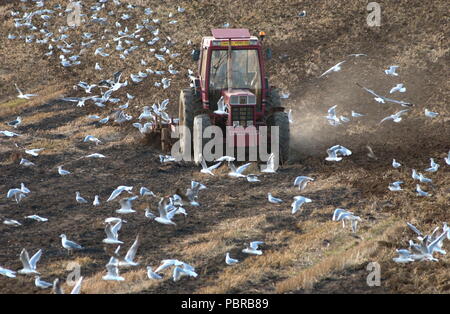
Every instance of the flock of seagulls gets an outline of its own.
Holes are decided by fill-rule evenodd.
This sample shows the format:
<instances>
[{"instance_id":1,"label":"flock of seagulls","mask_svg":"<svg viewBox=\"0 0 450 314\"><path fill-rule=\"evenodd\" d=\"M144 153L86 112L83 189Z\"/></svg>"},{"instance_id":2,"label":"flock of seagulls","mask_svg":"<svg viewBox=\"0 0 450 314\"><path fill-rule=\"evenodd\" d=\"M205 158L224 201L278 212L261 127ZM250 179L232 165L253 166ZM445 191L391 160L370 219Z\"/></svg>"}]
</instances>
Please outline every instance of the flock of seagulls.
<instances>
[{"instance_id":1,"label":"flock of seagulls","mask_svg":"<svg viewBox=\"0 0 450 314\"><path fill-rule=\"evenodd\" d=\"M439 230L442 228L436 227L430 235L425 235L416 227L410 223L407 223L407 225L415 234L416 232L418 242L417 243L412 240L409 240L409 248L405 249L397 249L396 252L400 255L392 259L397 263L407 263L417 261L437 261L439 260L432 255L436 252L442 255L446 255L446 251L442 249L444 239L450 240L450 229L445 222L440 233Z\"/></svg>"}]
</instances>

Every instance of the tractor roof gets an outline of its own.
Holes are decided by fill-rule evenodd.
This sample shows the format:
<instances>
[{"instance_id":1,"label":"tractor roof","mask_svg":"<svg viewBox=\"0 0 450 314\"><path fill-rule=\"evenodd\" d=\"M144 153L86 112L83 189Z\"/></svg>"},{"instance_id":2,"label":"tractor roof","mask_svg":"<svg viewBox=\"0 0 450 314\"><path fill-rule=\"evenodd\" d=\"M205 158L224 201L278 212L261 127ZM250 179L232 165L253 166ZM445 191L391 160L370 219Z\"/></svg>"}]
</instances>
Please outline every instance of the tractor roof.
<instances>
[{"instance_id":1,"label":"tractor roof","mask_svg":"<svg viewBox=\"0 0 450 314\"><path fill-rule=\"evenodd\" d=\"M217 39L242 38L249 38L251 37L250 33L248 29L231 29L225 28L227 29L212 29L212 35Z\"/></svg>"}]
</instances>

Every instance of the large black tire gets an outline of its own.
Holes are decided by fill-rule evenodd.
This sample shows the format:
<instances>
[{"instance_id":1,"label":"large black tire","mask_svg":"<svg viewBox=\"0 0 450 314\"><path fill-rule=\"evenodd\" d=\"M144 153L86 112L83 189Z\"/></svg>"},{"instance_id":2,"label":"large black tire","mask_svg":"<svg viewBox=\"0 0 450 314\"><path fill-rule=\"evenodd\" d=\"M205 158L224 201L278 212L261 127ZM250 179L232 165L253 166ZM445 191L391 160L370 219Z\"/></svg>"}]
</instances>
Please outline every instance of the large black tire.
<instances>
[{"instance_id":1,"label":"large black tire","mask_svg":"<svg viewBox=\"0 0 450 314\"><path fill-rule=\"evenodd\" d=\"M274 112L268 119L268 126L279 126L279 153L280 163L284 163L288 161L289 157L290 145L290 127L288 115L286 112Z\"/></svg>"},{"instance_id":2,"label":"large black tire","mask_svg":"<svg viewBox=\"0 0 450 314\"><path fill-rule=\"evenodd\" d=\"M201 162L203 154L203 149L207 141L203 137L204 131L207 127L211 126L210 118L208 114L201 114L196 116L195 117L193 123L193 149L194 161L196 165L199 165Z\"/></svg>"},{"instance_id":3,"label":"large black tire","mask_svg":"<svg viewBox=\"0 0 450 314\"><path fill-rule=\"evenodd\" d=\"M180 152L183 156L187 152L191 152L192 143L193 125L194 117L197 110L201 109L201 101L200 97L195 97L191 88L187 88L180 91L179 108L179 122L180 126L186 126L192 136L188 137L184 134L183 129L184 128L180 128Z\"/></svg>"},{"instance_id":4,"label":"large black tire","mask_svg":"<svg viewBox=\"0 0 450 314\"><path fill-rule=\"evenodd\" d=\"M279 93L279 89L275 88L271 88L269 96L267 99L266 105L266 109L267 113L270 113L271 109L279 107L281 107L281 99Z\"/></svg>"}]
</instances>

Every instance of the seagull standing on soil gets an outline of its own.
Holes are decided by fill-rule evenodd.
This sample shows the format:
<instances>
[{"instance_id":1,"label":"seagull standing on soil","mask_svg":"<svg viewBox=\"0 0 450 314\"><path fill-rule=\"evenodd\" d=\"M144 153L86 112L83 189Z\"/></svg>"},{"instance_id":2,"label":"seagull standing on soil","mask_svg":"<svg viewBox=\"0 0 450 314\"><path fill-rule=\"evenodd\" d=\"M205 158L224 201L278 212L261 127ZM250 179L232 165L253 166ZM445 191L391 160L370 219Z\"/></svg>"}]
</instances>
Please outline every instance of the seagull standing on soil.
<instances>
[{"instance_id":1,"label":"seagull standing on soil","mask_svg":"<svg viewBox=\"0 0 450 314\"><path fill-rule=\"evenodd\" d=\"M388 187L390 191L401 191L402 189L400 185L403 184L403 181L395 181L397 182L390 183Z\"/></svg>"},{"instance_id":2,"label":"seagull standing on soil","mask_svg":"<svg viewBox=\"0 0 450 314\"><path fill-rule=\"evenodd\" d=\"M61 234L60 236L62 245L68 252L69 253L73 250L80 250L84 248L80 245L72 241L68 240L65 234Z\"/></svg>"},{"instance_id":3,"label":"seagull standing on soil","mask_svg":"<svg viewBox=\"0 0 450 314\"><path fill-rule=\"evenodd\" d=\"M76 194L76 201L81 204L86 203L88 203L87 200L82 197L81 198L80 192L77 191Z\"/></svg>"},{"instance_id":4,"label":"seagull standing on soil","mask_svg":"<svg viewBox=\"0 0 450 314\"><path fill-rule=\"evenodd\" d=\"M84 139L83 142L88 142L88 141L96 143L97 146L99 144L102 143L99 139L91 135L87 135Z\"/></svg>"},{"instance_id":5,"label":"seagull standing on soil","mask_svg":"<svg viewBox=\"0 0 450 314\"><path fill-rule=\"evenodd\" d=\"M392 165L394 168L398 168L402 165L394 159L393 158Z\"/></svg>"},{"instance_id":6,"label":"seagull standing on soil","mask_svg":"<svg viewBox=\"0 0 450 314\"><path fill-rule=\"evenodd\" d=\"M62 176L70 174L71 172L68 171L63 169L62 166L58 166L57 169L58 167L58 173Z\"/></svg>"},{"instance_id":7,"label":"seagull standing on soil","mask_svg":"<svg viewBox=\"0 0 450 314\"><path fill-rule=\"evenodd\" d=\"M434 118L438 116L439 114L440 113L430 111L427 109L425 109L425 116L429 118Z\"/></svg>"},{"instance_id":8,"label":"seagull standing on soil","mask_svg":"<svg viewBox=\"0 0 450 314\"><path fill-rule=\"evenodd\" d=\"M429 193L422 190L419 184L416 184L416 191L418 196L420 196L427 197L431 195Z\"/></svg>"},{"instance_id":9,"label":"seagull standing on soil","mask_svg":"<svg viewBox=\"0 0 450 314\"><path fill-rule=\"evenodd\" d=\"M447 165L450 165L450 150L448 153L448 156L444 158L445 161Z\"/></svg>"},{"instance_id":10,"label":"seagull standing on soil","mask_svg":"<svg viewBox=\"0 0 450 314\"><path fill-rule=\"evenodd\" d=\"M32 162L26 159L22 158L21 159L21 160L19 164L20 165L22 165L26 167L34 166L35 164Z\"/></svg>"},{"instance_id":11,"label":"seagull standing on soil","mask_svg":"<svg viewBox=\"0 0 450 314\"><path fill-rule=\"evenodd\" d=\"M236 259L231 258L229 252L226 253L225 261L227 265L232 265L237 263L240 262Z\"/></svg>"},{"instance_id":12,"label":"seagull standing on soil","mask_svg":"<svg viewBox=\"0 0 450 314\"><path fill-rule=\"evenodd\" d=\"M41 280L39 276L36 276L35 279L35 286L42 289L45 289L49 288L53 286L52 283L49 283L45 281Z\"/></svg>"},{"instance_id":13,"label":"seagull standing on soil","mask_svg":"<svg viewBox=\"0 0 450 314\"><path fill-rule=\"evenodd\" d=\"M268 193L268 201L275 204L278 204L283 202L283 200L279 199L280 198L273 197L271 193Z\"/></svg>"}]
</instances>

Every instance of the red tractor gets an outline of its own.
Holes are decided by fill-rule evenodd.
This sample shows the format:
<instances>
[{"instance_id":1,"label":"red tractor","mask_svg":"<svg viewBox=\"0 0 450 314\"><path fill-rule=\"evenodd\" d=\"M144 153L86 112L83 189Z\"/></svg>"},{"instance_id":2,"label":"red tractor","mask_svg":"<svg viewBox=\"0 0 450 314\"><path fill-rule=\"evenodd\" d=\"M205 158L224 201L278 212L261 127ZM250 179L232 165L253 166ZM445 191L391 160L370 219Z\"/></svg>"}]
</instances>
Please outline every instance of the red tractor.
<instances>
[{"instance_id":1,"label":"red tractor","mask_svg":"<svg viewBox=\"0 0 450 314\"><path fill-rule=\"evenodd\" d=\"M179 107L179 124L186 127L192 136L186 136L181 127L180 132L180 147L181 153L193 151L194 161L199 164L205 139L203 137L203 130L210 125L220 126L225 135L229 127L254 127L255 132L246 134L246 140L233 145L249 147L258 145L259 127L264 126L279 126L279 159L281 163L287 161L289 154L289 145L290 133L288 116L281 104L279 93L277 89L269 86L264 67L264 53L261 43L264 33L261 33L261 40L251 35L247 29L212 29L212 36L203 37L200 50L194 50L192 54L195 61L198 61L198 76L192 77L193 83L191 88L183 89L180 94ZM270 144L270 129L268 132Z\"/></svg>"}]
</instances>

